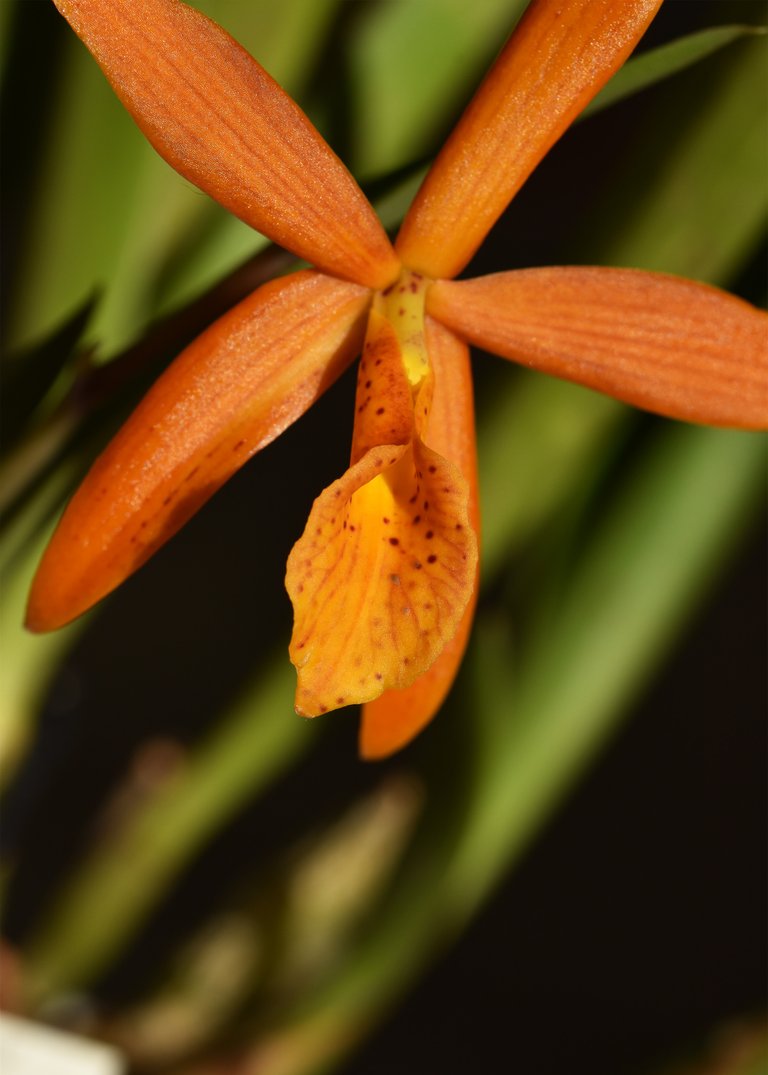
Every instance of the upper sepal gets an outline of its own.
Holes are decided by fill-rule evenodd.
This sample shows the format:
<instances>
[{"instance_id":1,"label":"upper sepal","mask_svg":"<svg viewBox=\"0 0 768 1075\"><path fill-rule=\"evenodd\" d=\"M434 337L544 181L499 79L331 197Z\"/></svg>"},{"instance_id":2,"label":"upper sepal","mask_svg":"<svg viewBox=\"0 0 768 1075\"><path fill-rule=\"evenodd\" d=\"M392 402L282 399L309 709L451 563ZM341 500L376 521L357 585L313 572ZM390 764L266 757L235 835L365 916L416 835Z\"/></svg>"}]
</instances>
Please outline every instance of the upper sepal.
<instances>
[{"instance_id":1,"label":"upper sepal","mask_svg":"<svg viewBox=\"0 0 768 1075\"><path fill-rule=\"evenodd\" d=\"M533 0L432 166L405 219L395 246L405 265L434 278L453 278L463 269L521 185L560 136L630 54L661 4L659 0Z\"/></svg>"},{"instance_id":2,"label":"upper sepal","mask_svg":"<svg viewBox=\"0 0 768 1075\"><path fill-rule=\"evenodd\" d=\"M205 15L177 0L55 0L56 4L100 64L120 98L153 146L176 170L254 228L292 252L332 274L372 287L386 286L397 274L399 264L377 217L351 175L297 105L238 43Z\"/></svg>"}]
</instances>

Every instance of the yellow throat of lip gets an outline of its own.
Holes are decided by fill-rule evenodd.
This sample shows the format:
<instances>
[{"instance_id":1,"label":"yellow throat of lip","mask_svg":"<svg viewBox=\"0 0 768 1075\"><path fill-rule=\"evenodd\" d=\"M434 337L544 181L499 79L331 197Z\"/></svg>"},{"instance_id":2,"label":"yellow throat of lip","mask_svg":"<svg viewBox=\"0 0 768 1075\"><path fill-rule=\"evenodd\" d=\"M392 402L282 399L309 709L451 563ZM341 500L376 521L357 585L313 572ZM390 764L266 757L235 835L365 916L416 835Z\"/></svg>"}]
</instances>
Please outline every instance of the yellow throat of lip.
<instances>
[{"instance_id":1,"label":"yellow throat of lip","mask_svg":"<svg viewBox=\"0 0 768 1075\"><path fill-rule=\"evenodd\" d=\"M403 366L412 391L416 392L430 372L430 363L426 344L424 326L426 293L431 280L411 270L404 270L398 280L374 296L373 309L388 321L395 333L400 347Z\"/></svg>"}]
</instances>

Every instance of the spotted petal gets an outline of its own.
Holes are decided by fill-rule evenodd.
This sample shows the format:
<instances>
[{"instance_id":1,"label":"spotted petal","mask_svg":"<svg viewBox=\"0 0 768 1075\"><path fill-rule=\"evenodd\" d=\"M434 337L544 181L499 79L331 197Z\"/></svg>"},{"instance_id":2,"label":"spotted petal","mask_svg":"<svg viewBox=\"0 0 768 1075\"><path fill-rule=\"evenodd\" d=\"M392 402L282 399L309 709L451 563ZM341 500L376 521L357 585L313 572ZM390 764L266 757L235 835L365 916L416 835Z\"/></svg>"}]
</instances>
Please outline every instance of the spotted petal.
<instances>
[{"instance_id":1,"label":"spotted petal","mask_svg":"<svg viewBox=\"0 0 768 1075\"><path fill-rule=\"evenodd\" d=\"M429 292L427 304L432 315L474 345L537 369L574 381L657 413L692 422L757 429L768 427L768 317L748 303L709 286L662 274L609 268L569 267L536 269L502 273L473 280L436 283Z\"/></svg>"},{"instance_id":2,"label":"spotted petal","mask_svg":"<svg viewBox=\"0 0 768 1075\"><path fill-rule=\"evenodd\" d=\"M459 467L425 445L419 435L429 410L431 384L427 378L409 405L410 387L390 324L373 311L359 376L357 414L352 467L315 501L305 532L289 556L286 584L296 613L290 653L298 672L296 710L310 717L339 706L369 701L386 690L406 688L427 671L454 637L473 593L478 553L468 511L469 491ZM374 429L387 430L390 441L367 447Z\"/></svg>"},{"instance_id":3,"label":"spotted petal","mask_svg":"<svg viewBox=\"0 0 768 1075\"><path fill-rule=\"evenodd\" d=\"M403 223L395 248L406 266L435 278L451 278L461 271L522 184L549 149L631 53L662 2L658 0L534 0L435 161Z\"/></svg>"},{"instance_id":4,"label":"spotted petal","mask_svg":"<svg viewBox=\"0 0 768 1075\"><path fill-rule=\"evenodd\" d=\"M123 103L154 147L176 170L254 228L301 257L334 274L373 287L384 287L398 272L398 262L376 216L351 175L294 102L238 43L200 12L177 0L55 0L56 4L96 58Z\"/></svg>"},{"instance_id":5,"label":"spotted petal","mask_svg":"<svg viewBox=\"0 0 768 1075\"><path fill-rule=\"evenodd\" d=\"M471 369L467 346L429 317L426 323L428 348L435 376L434 396L425 439L429 447L456 465L466 480L470 491L469 516L471 526L479 534L479 514ZM442 704L455 678L465 650L473 620L477 591L477 583L454 636L445 646L430 668L409 687L387 691L363 707L359 749L363 757L371 759L387 756L405 745L430 721Z\"/></svg>"},{"instance_id":6,"label":"spotted petal","mask_svg":"<svg viewBox=\"0 0 768 1075\"><path fill-rule=\"evenodd\" d=\"M213 325L189 346L160 378L92 468L66 510L43 559L32 588L28 610L28 626L37 632L57 628L82 613L144 563L243 463L297 419L338 376L361 349L369 292L361 287L310 271L266 284Z\"/></svg>"}]
</instances>

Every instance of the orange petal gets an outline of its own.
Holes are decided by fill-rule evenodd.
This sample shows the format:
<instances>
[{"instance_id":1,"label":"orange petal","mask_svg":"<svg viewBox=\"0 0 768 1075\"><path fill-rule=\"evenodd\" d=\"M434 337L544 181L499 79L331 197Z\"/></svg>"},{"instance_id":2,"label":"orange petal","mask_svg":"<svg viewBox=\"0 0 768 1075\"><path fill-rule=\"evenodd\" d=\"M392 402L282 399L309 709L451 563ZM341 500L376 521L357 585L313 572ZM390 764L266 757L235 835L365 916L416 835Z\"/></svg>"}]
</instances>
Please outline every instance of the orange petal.
<instances>
[{"instance_id":1,"label":"orange petal","mask_svg":"<svg viewBox=\"0 0 768 1075\"><path fill-rule=\"evenodd\" d=\"M34 580L28 608L28 626L37 632L57 628L82 613L139 567L248 459L297 419L343 371L361 347L368 290L309 271L265 284L196 339L165 372L96 462L65 511Z\"/></svg>"},{"instance_id":2,"label":"orange petal","mask_svg":"<svg viewBox=\"0 0 768 1075\"><path fill-rule=\"evenodd\" d=\"M657 413L688 421L744 428L765 428L768 424L768 316L744 301L706 285L656 273L608 268L566 267L503 273L474 280L436 283L428 293L427 306L432 315L473 344L526 365L587 386Z\"/></svg>"},{"instance_id":3,"label":"orange petal","mask_svg":"<svg viewBox=\"0 0 768 1075\"><path fill-rule=\"evenodd\" d=\"M176 0L55 0L59 9L97 59L123 103L154 147L176 170L254 228L301 257L334 274L373 287L385 287L397 274L399 265L381 225L351 175L294 102L228 34L201 13Z\"/></svg>"},{"instance_id":4,"label":"orange petal","mask_svg":"<svg viewBox=\"0 0 768 1075\"><path fill-rule=\"evenodd\" d=\"M466 484L458 468L416 440L410 445L382 445L369 451L315 501L305 532L289 556L286 585L294 606L295 620L290 652L298 673L296 710L311 717L343 705L368 701L390 688L405 688L426 671L455 634L471 594L477 560L476 541L468 521Z\"/></svg>"},{"instance_id":5,"label":"orange petal","mask_svg":"<svg viewBox=\"0 0 768 1075\"><path fill-rule=\"evenodd\" d=\"M436 278L451 278L461 271L524 181L559 137L630 54L659 7L662 0L534 0L431 168L404 222L395 247L405 266Z\"/></svg>"},{"instance_id":6,"label":"orange petal","mask_svg":"<svg viewBox=\"0 0 768 1075\"><path fill-rule=\"evenodd\" d=\"M435 378L435 387L426 440L429 446L458 467L470 487L469 520L475 532L479 532L479 511L471 370L467 346L431 319L427 319L427 344ZM477 577L474 591L454 636L446 645L433 664L408 688L388 691L363 707L359 749L363 757L371 759L387 756L405 745L430 721L440 707L454 680L464 653L473 621L477 592Z\"/></svg>"}]
</instances>

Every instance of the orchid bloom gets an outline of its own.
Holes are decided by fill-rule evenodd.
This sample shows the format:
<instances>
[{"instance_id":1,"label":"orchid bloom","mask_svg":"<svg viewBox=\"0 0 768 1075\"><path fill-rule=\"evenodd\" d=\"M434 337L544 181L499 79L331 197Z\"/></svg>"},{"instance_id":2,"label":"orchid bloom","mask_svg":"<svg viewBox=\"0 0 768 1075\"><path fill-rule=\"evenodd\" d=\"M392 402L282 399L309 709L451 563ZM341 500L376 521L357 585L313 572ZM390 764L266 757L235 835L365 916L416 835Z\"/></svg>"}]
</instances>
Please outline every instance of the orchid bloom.
<instances>
[{"instance_id":1,"label":"orchid bloom","mask_svg":"<svg viewBox=\"0 0 768 1075\"><path fill-rule=\"evenodd\" d=\"M362 755L384 756L408 742L435 714L455 677L470 629L477 585L478 504L468 343L659 413L694 422L756 429L768 419L765 316L743 301L705 285L654 273L593 267L546 268L454 281L522 184L559 136L628 57L662 0L533 0L427 175L392 246L356 182L292 100L223 29L179 0L55 0L151 143L178 172L259 231L316 267L266 283L203 333L163 374L92 468L67 508L39 568L30 597L27 624L36 632L56 628L80 615L149 558L242 464L294 422L360 354L350 469L319 496L288 562L286 583L296 614L290 653L298 672L296 710L307 717L353 703L363 703Z\"/></svg>"}]
</instances>

